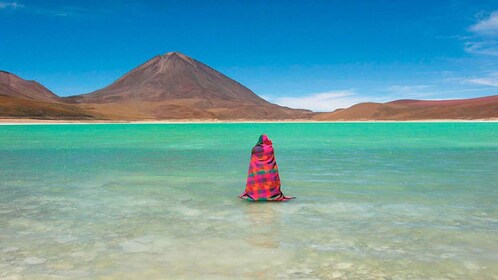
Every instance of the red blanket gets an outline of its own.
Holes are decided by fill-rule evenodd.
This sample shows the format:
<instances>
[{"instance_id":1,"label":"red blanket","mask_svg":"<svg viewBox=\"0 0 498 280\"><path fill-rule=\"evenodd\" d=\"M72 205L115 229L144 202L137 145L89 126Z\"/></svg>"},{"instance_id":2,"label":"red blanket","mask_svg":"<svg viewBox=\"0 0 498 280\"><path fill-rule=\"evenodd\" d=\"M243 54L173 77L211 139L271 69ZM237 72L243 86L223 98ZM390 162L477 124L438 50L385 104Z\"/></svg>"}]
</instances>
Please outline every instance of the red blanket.
<instances>
[{"instance_id":1,"label":"red blanket","mask_svg":"<svg viewBox=\"0 0 498 280\"><path fill-rule=\"evenodd\" d=\"M252 201L286 201L295 197L287 197L281 192L280 187L281 185L278 171L278 167L275 159L273 146L271 140L265 135L261 135L258 142L252 150L245 192L238 197Z\"/></svg>"}]
</instances>

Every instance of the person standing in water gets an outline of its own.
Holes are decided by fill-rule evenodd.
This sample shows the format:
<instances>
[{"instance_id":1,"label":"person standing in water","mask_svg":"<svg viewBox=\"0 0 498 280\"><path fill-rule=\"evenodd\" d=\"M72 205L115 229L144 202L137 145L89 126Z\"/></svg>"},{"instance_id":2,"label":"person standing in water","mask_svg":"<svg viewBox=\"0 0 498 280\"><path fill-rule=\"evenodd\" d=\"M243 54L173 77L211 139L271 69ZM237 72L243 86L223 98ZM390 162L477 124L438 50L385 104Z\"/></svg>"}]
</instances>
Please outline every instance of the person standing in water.
<instances>
[{"instance_id":1,"label":"person standing in water","mask_svg":"<svg viewBox=\"0 0 498 280\"><path fill-rule=\"evenodd\" d=\"M251 201L285 201L295 198L285 196L280 189L281 186L277 163L276 163L272 141L264 134L260 136L260 137L257 143L253 148L251 154L251 158L248 173L245 192L238 197Z\"/></svg>"}]
</instances>

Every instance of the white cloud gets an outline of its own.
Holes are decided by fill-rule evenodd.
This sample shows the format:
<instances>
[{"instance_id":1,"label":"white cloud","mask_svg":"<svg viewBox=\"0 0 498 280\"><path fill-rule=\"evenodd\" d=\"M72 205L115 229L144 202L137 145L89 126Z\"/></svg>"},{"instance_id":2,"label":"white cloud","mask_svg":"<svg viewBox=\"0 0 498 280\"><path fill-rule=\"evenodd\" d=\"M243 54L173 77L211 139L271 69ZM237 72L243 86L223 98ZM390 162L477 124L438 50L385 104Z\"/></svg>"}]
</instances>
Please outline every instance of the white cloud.
<instances>
[{"instance_id":1,"label":"white cloud","mask_svg":"<svg viewBox=\"0 0 498 280\"><path fill-rule=\"evenodd\" d=\"M432 86L428 85L392 85L387 88L387 92L388 91L395 94L399 96L401 95L405 97L405 98L412 97L410 98L418 97L422 97L427 95L426 89L430 88Z\"/></svg>"},{"instance_id":2,"label":"white cloud","mask_svg":"<svg viewBox=\"0 0 498 280\"><path fill-rule=\"evenodd\" d=\"M391 91L402 92L410 92L417 91L421 89L425 89L430 87L430 85L392 85L387 88Z\"/></svg>"},{"instance_id":3,"label":"white cloud","mask_svg":"<svg viewBox=\"0 0 498 280\"><path fill-rule=\"evenodd\" d=\"M270 102L285 106L292 108L307 109L317 112L330 112L342 108L348 108L359 103L370 102L382 103L402 99L435 100L462 98L461 94L471 92L481 92L486 90L486 87L472 88L462 88L461 86L457 88L441 88L434 85L392 85L385 88L377 89L371 89L373 92L384 93L380 95L363 95L352 89L309 94L301 96L288 96L272 98L267 94L263 97ZM457 80L467 85L468 83L498 87L498 71L484 78L468 79L459 79Z\"/></svg>"},{"instance_id":4,"label":"white cloud","mask_svg":"<svg viewBox=\"0 0 498 280\"><path fill-rule=\"evenodd\" d=\"M494 87L498 87L498 72L496 72L491 74L486 77L476 78L472 79L468 79L467 82L474 84L489 86Z\"/></svg>"},{"instance_id":5,"label":"white cloud","mask_svg":"<svg viewBox=\"0 0 498 280\"><path fill-rule=\"evenodd\" d=\"M468 42L465 43L464 50L467 52L471 53L487 55L494 56L498 56L498 41L492 40L487 40L489 41Z\"/></svg>"},{"instance_id":6,"label":"white cloud","mask_svg":"<svg viewBox=\"0 0 498 280\"><path fill-rule=\"evenodd\" d=\"M0 2L0 9L12 8L14 9L19 8L23 8L24 6L23 4L16 2Z\"/></svg>"},{"instance_id":7,"label":"white cloud","mask_svg":"<svg viewBox=\"0 0 498 280\"><path fill-rule=\"evenodd\" d=\"M339 91L333 91L311 94L299 97L280 97L272 99L271 102L284 106L295 108L308 109L314 111L332 111L336 109L349 107L358 103L372 101L373 98L370 98L358 95L354 90L343 90Z\"/></svg>"},{"instance_id":8,"label":"white cloud","mask_svg":"<svg viewBox=\"0 0 498 280\"><path fill-rule=\"evenodd\" d=\"M464 38L467 39L471 39L464 44L464 50L469 53L479 54L493 56L498 56L498 11L494 11L487 17L478 21L478 22L471 26L467 29L475 35L470 38Z\"/></svg>"},{"instance_id":9,"label":"white cloud","mask_svg":"<svg viewBox=\"0 0 498 280\"><path fill-rule=\"evenodd\" d=\"M442 86L434 84L432 85L393 85L387 88L387 91L392 94L384 96L385 100L410 99L435 100L446 99L462 98L461 93L477 92L481 92L487 90L484 88L470 88L459 86L456 88L452 86L445 85L441 87ZM472 83L469 79L465 78L453 78L451 79L446 79L445 82L467 84Z\"/></svg>"},{"instance_id":10,"label":"white cloud","mask_svg":"<svg viewBox=\"0 0 498 280\"><path fill-rule=\"evenodd\" d=\"M475 24L470 27L469 30L474 33L483 36L490 36L494 37L498 36L498 11L495 11L491 13L489 17L482 20L481 20Z\"/></svg>"},{"instance_id":11,"label":"white cloud","mask_svg":"<svg viewBox=\"0 0 498 280\"><path fill-rule=\"evenodd\" d=\"M62 5L54 7L47 7L40 3L29 5L29 7L25 7L25 5L19 2L8 2L0 0L0 10L5 9L18 9L23 8L23 11L36 14L49 16L62 17L73 17L77 16L98 15L104 15L109 13L101 9L92 9L84 7L69 5Z\"/></svg>"}]
</instances>

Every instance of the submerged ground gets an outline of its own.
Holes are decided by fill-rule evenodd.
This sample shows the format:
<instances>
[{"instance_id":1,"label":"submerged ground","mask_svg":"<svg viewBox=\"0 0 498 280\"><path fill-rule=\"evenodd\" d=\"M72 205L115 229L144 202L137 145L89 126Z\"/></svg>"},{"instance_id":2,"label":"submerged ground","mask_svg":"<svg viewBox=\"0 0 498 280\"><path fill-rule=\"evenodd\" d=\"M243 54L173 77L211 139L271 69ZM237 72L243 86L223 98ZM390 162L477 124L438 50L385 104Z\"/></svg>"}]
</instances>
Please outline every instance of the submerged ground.
<instances>
[{"instance_id":1,"label":"submerged ground","mask_svg":"<svg viewBox=\"0 0 498 280\"><path fill-rule=\"evenodd\" d=\"M0 126L0 279L432 279L498 279L498 141L498 123L333 123L281 124L137 124L10 126ZM285 203L249 203L236 198L244 189L250 151L261 133L267 133L274 143L285 194L297 196L296 200Z\"/></svg>"}]
</instances>

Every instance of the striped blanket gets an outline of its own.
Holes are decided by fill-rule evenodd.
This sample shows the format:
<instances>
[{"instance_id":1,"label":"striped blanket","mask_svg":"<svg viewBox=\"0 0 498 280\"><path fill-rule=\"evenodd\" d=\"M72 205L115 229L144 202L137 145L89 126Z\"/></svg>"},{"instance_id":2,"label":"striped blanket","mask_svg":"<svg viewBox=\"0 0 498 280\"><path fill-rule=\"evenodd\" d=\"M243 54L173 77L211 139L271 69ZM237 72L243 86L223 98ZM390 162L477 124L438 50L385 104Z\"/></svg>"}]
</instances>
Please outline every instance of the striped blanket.
<instances>
[{"instance_id":1,"label":"striped blanket","mask_svg":"<svg viewBox=\"0 0 498 280\"><path fill-rule=\"evenodd\" d=\"M258 142L252 150L245 192L238 197L252 201L286 201L295 197L287 197L281 192L280 187L281 185L278 171L278 167L275 159L273 146L271 140L265 135L261 135Z\"/></svg>"}]
</instances>

